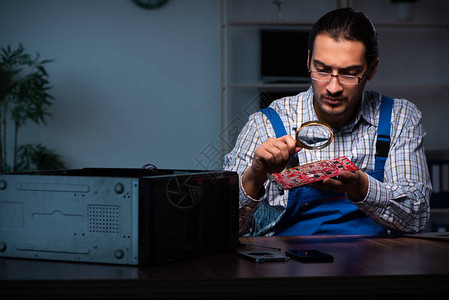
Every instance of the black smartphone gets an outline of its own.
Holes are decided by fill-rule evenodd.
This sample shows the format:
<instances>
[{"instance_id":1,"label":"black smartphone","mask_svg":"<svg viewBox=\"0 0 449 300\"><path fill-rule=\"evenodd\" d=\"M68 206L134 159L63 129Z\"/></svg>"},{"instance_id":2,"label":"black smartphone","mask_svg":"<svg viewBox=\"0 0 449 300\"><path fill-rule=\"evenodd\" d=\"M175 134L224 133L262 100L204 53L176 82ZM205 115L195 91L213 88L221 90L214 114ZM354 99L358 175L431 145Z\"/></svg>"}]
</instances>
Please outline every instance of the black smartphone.
<instances>
[{"instance_id":1,"label":"black smartphone","mask_svg":"<svg viewBox=\"0 0 449 300\"><path fill-rule=\"evenodd\" d=\"M241 257L248 259L255 262L280 262L284 261L284 262L289 260L289 257L286 256L276 252L268 251L241 251L236 253Z\"/></svg>"},{"instance_id":2,"label":"black smartphone","mask_svg":"<svg viewBox=\"0 0 449 300\"><path fill-rule=\"evenodd\" d=\"M334 261L334 257L332 255L322 252L318 250L288 250L285 252L287 256L299 261L304 262L332 262Z\"/></svg>"}]
</instances>

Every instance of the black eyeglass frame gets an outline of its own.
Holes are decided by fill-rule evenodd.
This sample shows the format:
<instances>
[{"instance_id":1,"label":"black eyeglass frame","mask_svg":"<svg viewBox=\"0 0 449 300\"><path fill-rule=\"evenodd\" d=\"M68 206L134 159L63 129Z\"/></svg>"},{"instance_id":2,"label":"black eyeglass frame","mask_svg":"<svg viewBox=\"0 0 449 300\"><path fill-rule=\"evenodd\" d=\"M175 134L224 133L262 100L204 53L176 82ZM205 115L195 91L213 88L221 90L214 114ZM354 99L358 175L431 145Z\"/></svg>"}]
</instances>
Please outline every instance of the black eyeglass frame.
<instances>
[{"instance_id":1,"label":"black eyeglass frame","mask_svg":"<svg viewBox=\"0 0 449 300\"><path fill-rule=\"evenodd\" d=\"M348 75L336 74L329 73L325 72L315 71L310 71L310 65L309 68L309 76L310 76L312 80L321 81L319 82L324 82L327 80L322 80L316 79L312 77L312 73L316 73L325 74L330 76L329 80L327 82L329 83L332 79L332 77L336 77L340 84L349 85L358 85L365 76L367 75L371 68L372 62L368 67L364 74L361 76ZM339 76L355 78L359 79L357 83L345 83L340 81Z\"/></svg>"}]
</instances>

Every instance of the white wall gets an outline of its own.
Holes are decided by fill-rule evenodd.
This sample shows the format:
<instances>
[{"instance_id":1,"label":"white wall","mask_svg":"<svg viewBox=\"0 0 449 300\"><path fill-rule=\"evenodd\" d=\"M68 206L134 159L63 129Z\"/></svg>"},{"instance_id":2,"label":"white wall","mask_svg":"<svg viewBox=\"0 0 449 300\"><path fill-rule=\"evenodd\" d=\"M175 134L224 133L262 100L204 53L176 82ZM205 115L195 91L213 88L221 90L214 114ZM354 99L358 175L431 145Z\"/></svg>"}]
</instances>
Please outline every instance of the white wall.
<instances>
[{"instance_id":1,"label":"white wall","mask_svg":"<svg viewBox=\"0 0 449 300\"><path fill-rule=\"evenodd\" d=\"M161 168L186 168L190 169L219 168L220 104L220 0L169 0L167 5L154 11L141 9L128 0L0 0L0 46L23 44L29 53L39 52L43 58L56 60L48 66L52 88L51 93L56 99L47 126L27 126L20 133L20 143L42 143L59 153L69 168L98 167L139 167L150 162ZM391 96L407 97L418 105L424 115L423 121L428 133L427 147L449 147L449 125L448 80L448 29L442 28L417 30L412 27L407 29L378 28L381 35L381 64L372 86ZM416 17L418 22L448 22L448 0L422 0L417 3ZM307 16L307 21L313 21L335 5L333 0L303 1L295 6L287 7L292 1L286 0L286 17ZM354 8L363 10L377 22L395 21L394 8L388 1L353 0ZM254 4L260 12L270 15L273 7L272 1L239 0L236 13L255 15ZM248 58L245 66L256 69ZM251 101L254 95L250 93L246 101ZM409 82L414 88L406 87Z\"/></svg>"},{"instance_id":2,"label":"white wall","mask_svg":"<svg viewBox=\"0 0 449 300\"><path fill-rule=\"evenodd\" d=\"M15 48L20 43L32 54L39 52L43 58L56 60L47 66L53 88L49 93L56 97L47 126L27 126L20 133L20 143L42 143L60 154L69 168L96 167L140 167L146 163L152 163L161 168L185 168L200 169L212 166L212 160L204 158L204 151L220 134L220 5L218 0L171 0L163 7L154 11L141 9L128 0L0 0L0 47L10 45Z\"/></svg>"}]
</instances>

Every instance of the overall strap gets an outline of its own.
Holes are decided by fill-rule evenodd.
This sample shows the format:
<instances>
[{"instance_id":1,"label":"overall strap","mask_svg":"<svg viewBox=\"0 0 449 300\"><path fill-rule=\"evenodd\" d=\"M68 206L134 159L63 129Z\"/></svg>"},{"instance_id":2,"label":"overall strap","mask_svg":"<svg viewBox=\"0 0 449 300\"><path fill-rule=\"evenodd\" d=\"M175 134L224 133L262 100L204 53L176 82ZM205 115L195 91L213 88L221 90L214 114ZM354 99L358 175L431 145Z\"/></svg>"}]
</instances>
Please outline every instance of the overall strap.
<instances>
[{"instance_id":1,"label":"overall strap","mask_svg":"<svg viewBox=\"0 0 449 300\"><path fill-rule=\"evenodd\" d=\"M287 135L287 132L283 123L279 115L273 108L269 107L259 110L266 115L270 121L274 129L277 138Z\"/></svg>"},{"instance_id":2,"label":"overall strap","mask_svg":"<svg viewBox=\"0 0 449 300\"><path fill-rule=\"evenodd\" d=\"M388 156L391 141L390 136L391 116L394 99L386 96L382 96L382 100L380 109L378 127L378 135L376 145L375 164L375 168L373 176L380 181L383 182L384 170L384 166Z\"/></svg>"},{"instance_id":3,"label":"overall strap","mask_svg":"<svg viewBox=\"0 0 449 300\"><path fill-rule=\"evenodd\" d=\"M391 117L393 104L394 100L390 97L383 95L380 109L378 129L378 135L376 145L376 157L388 157L388 154L390 146L390 135Z\"/></svg>"}]
</instances>

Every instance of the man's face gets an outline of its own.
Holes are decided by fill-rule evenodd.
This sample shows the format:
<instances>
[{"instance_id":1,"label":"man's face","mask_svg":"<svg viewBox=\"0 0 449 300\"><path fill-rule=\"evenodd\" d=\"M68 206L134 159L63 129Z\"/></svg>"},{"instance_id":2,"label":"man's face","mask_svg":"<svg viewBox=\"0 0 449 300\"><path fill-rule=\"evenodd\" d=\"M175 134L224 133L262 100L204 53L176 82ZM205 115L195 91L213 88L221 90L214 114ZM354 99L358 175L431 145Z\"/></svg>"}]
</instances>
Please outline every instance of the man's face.
<instances>
[{"instance_id":1,"label":"man's face","mask_svg":"<svg viewBox=\"0 0 449 300\"><path fill-rule=\"evenodd\" d=\"M358 104L361 99L361 94L367 81L374 76L377 65L376 60L367 74L357 85L341 84L338 77L332 76L329 82L312 80L312 84L314 92L314 107L319 120L326 122L334 128L339 129L342 127L354 117ZM351 41L342 39L337 41L325 34L317 34L314 44L313 56L309 58L310 71L316 71L342 75L350 75L361 77L367 72L368 66L365 57L365 53L366 49L363 43L359 41Z\"/></svg>"}]
</instances>

